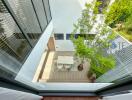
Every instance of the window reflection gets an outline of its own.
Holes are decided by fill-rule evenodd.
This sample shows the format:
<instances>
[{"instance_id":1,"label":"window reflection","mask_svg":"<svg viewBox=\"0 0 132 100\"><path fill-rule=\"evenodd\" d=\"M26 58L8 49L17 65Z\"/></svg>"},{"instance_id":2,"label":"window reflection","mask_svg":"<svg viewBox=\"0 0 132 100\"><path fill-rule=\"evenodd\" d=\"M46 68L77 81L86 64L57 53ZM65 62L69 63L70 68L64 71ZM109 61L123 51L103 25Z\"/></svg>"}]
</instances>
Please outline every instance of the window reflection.
<instances>
[{"instance_id":1,"label":"window reflection","mask_svg":"<svg viewBox=\"0 0 132 100\"><path fill-rule=\"evenodd\" d=\"M2 71L1 75L0 76L2 75L6 76L4 74L8 72L7 77L8 75L12 77L13 76L18 72L21 67L21 66L29 52L31 48L27 41L24 37L22 33L19 29L11 16L3 5L1 4L3 7L2 9L1 7L0 18L0 72ZM15 33L19 33L19 38L16 38ZM10 75L12 72L12 76ZM3 71L4 69L4 73Z\"/></svg>"},{"instance_id":2,"label":"window reflection","mask_svg":"<svg viewBox=\"0 0 132 100\"><path fill-rule=\"evenodd\" d=\"M17 74L18 73L29 54L37 42L48 24L51 19L51 16L49 11L49 5L47 5L48 1L44 2L41 0L10 0L4 1L0 0L0 76L10 78L14 78ZM28 43L30 42L31 44ZM9 11L10 9L10 13ZM19 24L19 28L18 26ZM32 48L31 46L32 44Z\"/></svg>"}]
</instances>

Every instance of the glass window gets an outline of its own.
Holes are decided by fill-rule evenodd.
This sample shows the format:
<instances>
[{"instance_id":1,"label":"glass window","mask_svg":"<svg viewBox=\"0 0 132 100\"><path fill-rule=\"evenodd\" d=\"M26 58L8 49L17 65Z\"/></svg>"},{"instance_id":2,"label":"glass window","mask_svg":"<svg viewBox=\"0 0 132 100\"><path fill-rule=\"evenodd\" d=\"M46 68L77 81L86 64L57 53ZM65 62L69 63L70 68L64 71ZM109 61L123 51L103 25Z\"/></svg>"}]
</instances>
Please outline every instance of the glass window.
<instances>
[{"instance_id":1,"label":"glass window","mask_svg":"<svg viewBox=\"0 0 132 100\"><path fill-rule=\"evenodd\" d=\"M42 0L33 0L33 3L35 7L36 12L38 16L40 24L42 28L43 31L45 29L47 25L47 21L46 17L45 13L46 14L44 10L44 6L43 5Z\"/></svg>"},{"instance_id":2,"label":"glass window","mask_svg":"<svg viewBox=\"0 0 132 100\"><path fill-rule=\"evenodd\" d=\"M66 40L70 40L71 34L66 34Z\"/></svg>"},{"instance_id":3,"label":"glass window","mask_svg":"<svg viewBox=\"0 0 132 100\"><path fill-rule=\"evenodd\" d=\"M81 37L86 38L86 34L78 34L78 37Z\"/></svg>"},{"instance_id":4,"label":"glass window","mask_svg":"<svg viewBox=\"0 0 132 100\"><path fill-rule=\"evenodd\" d=\"M30 52L32 48L29 43L30 41L33 47L34 46L38 40L42 33L42 32L46 27L48 23L47 17L50 12L48 5L47 5L49 1L35 0L15 0L11 1L11 0L2 1L0 0L0 76L11 78L15 77L21 68L23 64ZM7 7L6 9L7 6L10 11L9 13L7 9ZM6 8L4 4L3 3L4 1L6 5ZM46 7L43 6L45 5ZM10 15L12 14L13 16ZM18 26L19 24L19 28Z\"/></svg>"},{"instance_id":5,"label":"glass window","mask_svg":"<svg viewBox=\"0 0 132 100\"><path fill-rule=\"evenodd\" d=\"M55 40L64 40L64 34L54 34Z\"/></svg>"},{"instance_id":6,"label":"glass window","mask_svg":"<svg viewBox=\"0 0 132 100\"><path fill-rule=\"evenodd\" d=\"M76 34L73 36L77 39L79 37L84 37L84 39L88 38L89 39L94 39L95 35L96 34Z\"/></svg>"},{"instance_id":7,"label":"glass window","mask_svg":"<svg viewBox=\"0 0 132 100\"><path fill-rule=\"evenodd\" d=\"M11 78L15 76L19 71L21 67L29 53L31 49L30 45L29 44L24 36L13 19L4 6L4 4L3 6L1 1L0 4L1 5L2 5L0 9L4 9L2 10L4 11L0 12L0 76Z\"/></svg>"},{"instance_id":8,"label":"glass window","mask_svg":"<svg viewBox=\"0 0 132 100\"><path fill-rule=\"evenodd\" d=\"M49 0L43 0L43 1L45 8L47 19L49 23L51 19L50 5L49 7Z\"/></svg>"},{"instance_id":9,"label":"glass window","mask_svg":"<svg viewBox=\"0 0 132 100\"><path fill-rule=\"evenodd\" d=\"M79 34L75 34L74 36L76 40L77 39Z\"/></svg>"},{"instance_id":10,"label":"glass window","mask_svg":"<svg viewBox=\"0 0 132 100\"><path fill-rule=\"evenodd\" d=\"M35 45L38 40L38 36L37 38L30 38L28 34L31 34L35 36L33 37L37 36L42 33L39 23L37 19L37 17L34 10L33 2L30 1L32 0L8 0L9 3L19 22L19 25L20 23L22 29L23 29L30 41L31 41L32 45ZM44 18L42 21L42 17L38 17L40 18L38 19L44 23L42 24L41 22L42 27L45 24L44 21L45 23ZM37 8L36 8L37 12L39 13L36 13L40 16L40 13L43 12L43 11ZM40 5L38 5L41 9L41 7L40 3L38 3L40 2L36 3ZM41 11L38 12L38 10L39 10ZM41 15L44 16L42 13ZM34 6L36 7L36 5Z\"/></svg>"},{"instance_id":11,"label":"glass window","mask_svg":"<svg viewBox=\"0 0 132 100\"><path fill-rule=\"evenodd\" d=\"M91 39L91 40L95 38L96 34L84 34L86 35L85 38Z\"/></svg>"}]
</instances>

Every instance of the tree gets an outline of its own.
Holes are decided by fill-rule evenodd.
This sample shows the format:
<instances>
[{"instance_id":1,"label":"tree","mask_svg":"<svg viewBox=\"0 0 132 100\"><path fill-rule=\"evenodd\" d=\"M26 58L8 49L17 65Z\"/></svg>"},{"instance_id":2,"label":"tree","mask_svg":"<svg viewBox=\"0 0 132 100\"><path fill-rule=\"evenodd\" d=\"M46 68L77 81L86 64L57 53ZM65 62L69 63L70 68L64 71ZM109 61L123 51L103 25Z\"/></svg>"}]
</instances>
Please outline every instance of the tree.
<instances>
[{"instance_id":1,"label":"tree","mask_svg":"<svg viewBox=\"0 0 132 100\"><path fill-rule=\"evenodd\" d=\"M110 6L110 10L108 11L106 15L106 18L105 22L111 26L111 27L115 27L115 24L122 23L122 22L126 22L127 18L131 15L132 11L132 0L115 0L115 2Z\"/></svg>"},{"instance_id":2,"label":"tree","mask_svg":"<svg viewBox=\"0 0 132 100\"><path fill-rule=\"evenodd\" d=\"M95 14L104 13L106 12L106 8L107 8L110 2L110 0L96 0L93 11Z\"/></svg>"},{"instance_id":3,"label":"tree","mask_svg":"<svg viewBox=\"0 0 132 100\"><path fill-rule=\"evenodd\" d=\"M106 14L106 18L105 22L112 28L120 34L131 42L132 42L132 22L131 24L132 20L132 0L115 0L115 1L110 7L107 13Z\"/></svg>"},{"instance_id":4,"label":"tree","mask_svg":"<svg viewBox=\"0 0 132 100\"><path fill-rule=\"evenodd\" d=\"M85 8L82 12L82 16L78 21L75 25L74 23L74 29L71 36L71 39L75 47L76 55L82 59L82 64L84 59L88 61L90 61L90 65L91 65L90 69L88 73L96 73L97 77L98 77L114 67L115 65L115 61L114 56L111 55L113 54L109 54L106 52L109 48L111 44L110 41L115 38L115 35L113 31L105 24L101 24L96 27L97 33L98 34L94 35L91 34L92 30L93 29L96 22L96 20L97 14L93 13L93 9L94 9L90 4L86 4L86 10ZM83 35L81 37L80 35L77 39L73 36L78 32ZM92 13L92 14L90 13L91 11ZM89 35L90 33L91 35L91 36Z\"/></svg>"}]
</instances>

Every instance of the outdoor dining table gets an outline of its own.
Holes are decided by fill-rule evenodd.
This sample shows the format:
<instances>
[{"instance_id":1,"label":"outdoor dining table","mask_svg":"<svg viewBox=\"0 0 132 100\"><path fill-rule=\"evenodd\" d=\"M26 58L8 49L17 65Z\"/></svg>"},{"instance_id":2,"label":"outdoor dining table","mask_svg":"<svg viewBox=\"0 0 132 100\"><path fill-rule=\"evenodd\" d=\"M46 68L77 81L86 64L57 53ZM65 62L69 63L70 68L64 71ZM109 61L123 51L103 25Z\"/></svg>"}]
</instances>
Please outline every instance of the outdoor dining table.
<instances>
[{"instance_id":1,"label":"outdoor dining table","mask_svg":"<svg viewBox=\"0 0 132 100\"><path fill-rule=\"evenodd\" d=\"M73 65L74 63L73 56L58 56L57 63L57 68L61 70L62 69L70 69Z\"/></svg>"}]
</instances>

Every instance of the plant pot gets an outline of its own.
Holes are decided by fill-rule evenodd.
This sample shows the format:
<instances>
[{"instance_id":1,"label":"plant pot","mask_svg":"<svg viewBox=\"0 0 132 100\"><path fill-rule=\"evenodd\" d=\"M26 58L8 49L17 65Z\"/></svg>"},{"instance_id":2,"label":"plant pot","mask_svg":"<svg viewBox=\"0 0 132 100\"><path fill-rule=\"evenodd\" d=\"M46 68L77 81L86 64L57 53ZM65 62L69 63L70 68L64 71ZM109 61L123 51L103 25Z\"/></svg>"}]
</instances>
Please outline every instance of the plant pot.
<instances>
[{"instance_id":1,"label":"plant pot","mask_svg":"<svg viewBox=\"0 0 132 100\"><path fill-rule=\"evenodd\" d=\"M95 83L96 78L96 74L94 72L90 78L89 78L91 81L91 83Z\"/></svg>"},{"instance_id":2,"label":"plant pot","mask_svg":"<svg viewBox=\"0 0 132 100\"><path fill-rule=\"evenodd\" d=\"M93 74L93 72L89 71L88 71L88 72L87 76L89 80L92 76Z\"/></svg>"},{"instance_id":3,"label":"plant pot","mask_svg":"<svg viewBox=\"0 0 132 100\"><path fill-rule=\"evenodd\" d=\"M83 70L83 64L79 64L78 66L78 70L81 71Z\"/></svg>"}]
</instances>

